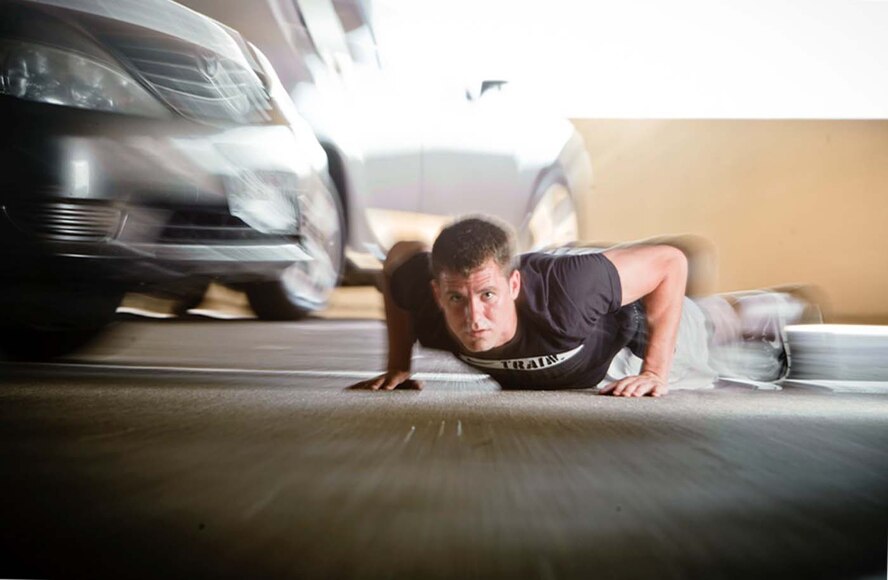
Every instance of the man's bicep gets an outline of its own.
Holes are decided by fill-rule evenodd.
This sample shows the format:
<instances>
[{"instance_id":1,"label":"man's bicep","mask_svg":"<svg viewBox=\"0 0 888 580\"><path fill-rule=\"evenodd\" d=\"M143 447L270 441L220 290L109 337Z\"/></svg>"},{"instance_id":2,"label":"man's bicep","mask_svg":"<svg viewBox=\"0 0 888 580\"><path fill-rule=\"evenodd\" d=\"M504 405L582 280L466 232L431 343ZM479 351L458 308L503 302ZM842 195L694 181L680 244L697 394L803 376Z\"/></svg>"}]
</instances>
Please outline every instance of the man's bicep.
<instances>
[{"instance_id":1,"label":"man's bicep","mask_svg":"<svg viewBox=\"0 0 888 580\"><path fill-rule=\"evenodd\" d=\"M604 252L605 256L613 263L618 273L622 289L622 305L629 304L653 292L664 279L668 275L674 270L678 272L687 261L681 251L671 246L659 245L643 245L639 246L615 248Z\"/></svg>"}]
</instances>

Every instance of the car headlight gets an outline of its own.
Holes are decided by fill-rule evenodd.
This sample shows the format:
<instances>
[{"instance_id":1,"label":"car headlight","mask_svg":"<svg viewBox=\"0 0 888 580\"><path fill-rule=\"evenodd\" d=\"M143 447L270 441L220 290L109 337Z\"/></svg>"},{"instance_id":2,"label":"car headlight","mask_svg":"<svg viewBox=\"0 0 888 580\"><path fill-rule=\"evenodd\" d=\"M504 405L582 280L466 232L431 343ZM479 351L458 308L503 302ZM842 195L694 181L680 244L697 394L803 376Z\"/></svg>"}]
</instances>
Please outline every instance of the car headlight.
<instances>
[{"instance_id":1,"label":"car headlight","mask_svg":"<svg viewBox=\"0 0 888 580\"><path fill-rule=\"evenodd\" d=\"M86 109L153 117L169 117L171 112L124 71L82 55L35 43L15 41L0 41L0 94L7 95L27 100Z\"/></svg>"}]
</instances>

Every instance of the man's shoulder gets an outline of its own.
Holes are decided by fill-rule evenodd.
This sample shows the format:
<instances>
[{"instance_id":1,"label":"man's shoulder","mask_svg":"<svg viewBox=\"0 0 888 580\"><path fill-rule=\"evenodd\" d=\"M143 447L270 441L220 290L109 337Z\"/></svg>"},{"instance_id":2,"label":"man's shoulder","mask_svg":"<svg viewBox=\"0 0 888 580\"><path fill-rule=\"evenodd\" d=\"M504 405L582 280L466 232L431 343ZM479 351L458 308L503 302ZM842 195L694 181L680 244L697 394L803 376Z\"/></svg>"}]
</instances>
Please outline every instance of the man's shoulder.
<instances>
[{"instance_id":1,"label":"man's shoulder","mask_svg":"<svg viewBox=\"0 0 888 580\"><path fill-rule=\"evenodd\" d=\"M403 255L400 260L395 261L388 272L393 276L399 273L414 276L421 276L431 278L431 270L430 266L431 260L431 253L426 250L419 250Z\"/></svg>"},{"instance_id":2,"label":"man's shoulder","mask_svg":"<svg viewBox=\"0 0 888 580\"><path fill-rule=\"evenodd\" d=\"M578 316L594 323L601 315L619 309L621 298L619 276L614 265L603 253L604 248L568 247L545 252L535 252L522 255L520 267L526 302L531 309L542 312L547 311L553 316L563 318L563 325L572 325L570 321Z\"/></svg>"},{"instance_id":3,"label":"man's shoulder","mask_svg":"<svg viewBox=\"0 0 888 580\"><path fill-rule=\"evenodd\" d=\"M430 266L430 253L424 250L413 252L391 268L388 273L392 298L398 306L406 310L417 310L426 305L431 296L430 281L432 277Z\"/></svg>"},{"instance_id":4,"label":"man's shoulder","mask_svg":"<svg viewBox=\"0 0 888 580\"><path fill-rule=\"evenodd\" d=\"M563 276L569 276L577 274L587 274L590 268L607 268L612 265L603 252L607 248L577 247L563 247L550 250L530 252L521 255L519 261L519 268L523 275L528 274Z\"/></svg>"},{"instance_id":5,"label":"man's shoulder","mask_svg":"<svg viewBox=\"0 0 888 580\"><path fill-rule=\"evenodd\" d=\"M429 248L425 243L417 241L403 241L395 243L388 252L384 263L383 270L384 274L390 275L402 265L406 262L418 256L423 255L430 256Z\"/></svg>"}]
</instances>

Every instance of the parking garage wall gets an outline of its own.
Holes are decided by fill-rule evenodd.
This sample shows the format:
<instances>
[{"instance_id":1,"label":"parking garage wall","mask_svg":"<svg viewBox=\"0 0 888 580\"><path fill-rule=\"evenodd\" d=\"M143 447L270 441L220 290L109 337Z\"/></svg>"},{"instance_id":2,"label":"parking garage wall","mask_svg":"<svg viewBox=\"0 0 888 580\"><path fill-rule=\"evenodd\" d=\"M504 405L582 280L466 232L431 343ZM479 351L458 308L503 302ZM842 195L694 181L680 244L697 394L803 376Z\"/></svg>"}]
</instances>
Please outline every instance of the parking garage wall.
<instances>
[{"instance_id":1,"label":"parking garage wall","mask_svg":"<svg viewBox=\"0 0 888 580\"><path fill-rule=\"evenodd\" d=\"M829 322L888 323L888 121L748 120L615 120L575 119L574 124L584 136L596 175L593 189L583 201L582 236L588 239L622 241L671 233L692 233L710 239L716 249L719 267L714 284L716 292L796 283L815 284L826 298L826 315Z\"/></svg>"}]
</instances>

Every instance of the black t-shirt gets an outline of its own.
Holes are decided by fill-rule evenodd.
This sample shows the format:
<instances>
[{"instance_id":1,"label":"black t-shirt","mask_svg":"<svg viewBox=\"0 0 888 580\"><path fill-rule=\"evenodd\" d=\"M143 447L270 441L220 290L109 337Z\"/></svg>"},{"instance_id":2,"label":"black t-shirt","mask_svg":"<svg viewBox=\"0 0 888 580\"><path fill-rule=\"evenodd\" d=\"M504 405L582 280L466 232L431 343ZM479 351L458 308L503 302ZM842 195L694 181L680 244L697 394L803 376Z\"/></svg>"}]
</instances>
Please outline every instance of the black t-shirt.
<instances>
[{"instance_id":1,"label":"black t-shirt","mask_svg":"<svg viewBox=\"0 0 888 580\"><path fill-rule=\"evenodd\" d=\"M468 364L488 374L505 389L583 388L597 385L605 376L611 361L621 348L628 345L636 354L643 355L646 332L645 315L639 302L621 308L622 291L616 267L602 254L557 255L534 253L522 255L520 261L521 291L517 300L518 329L512 340L502 346L479 353L467 353L448 331L443 314L435 302L431 287L430 254L425 251L412 257L394 271L391 280L392 296L395 303L412 314L417 338L424 347L449 351Z\"/></svg>"}]
</instances>

